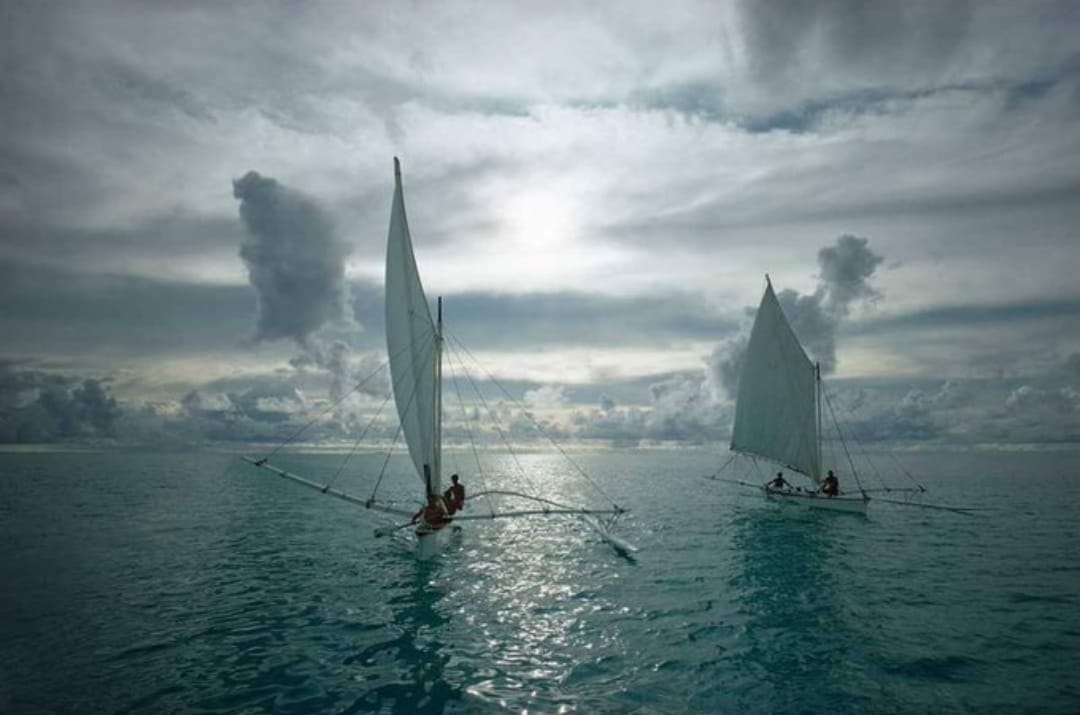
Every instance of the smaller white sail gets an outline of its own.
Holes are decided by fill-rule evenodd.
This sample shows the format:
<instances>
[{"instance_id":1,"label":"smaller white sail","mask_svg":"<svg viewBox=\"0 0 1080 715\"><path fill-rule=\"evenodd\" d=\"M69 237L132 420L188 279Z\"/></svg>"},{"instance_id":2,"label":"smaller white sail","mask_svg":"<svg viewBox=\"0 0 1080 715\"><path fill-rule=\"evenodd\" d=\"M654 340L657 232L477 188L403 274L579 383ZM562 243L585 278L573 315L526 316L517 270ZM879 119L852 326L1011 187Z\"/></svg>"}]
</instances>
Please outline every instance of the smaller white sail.
<instances>
[{"instance_id":1,"label":"smaller white sail","mask_svg":"<svg viewBox=\"0 0 1080 715\"><path fill-rule=\"evenodd\" d=\"M403 434L418 474L423 481L430 473L430 483L426 486L432 493L441 494L439 402L439 369L441 343L418 273L406 217L399 163L395 157L395 185L386 256L385 316L391 379Z\"/></svg>"},{"instance_id":2,"label":"smaller white sail","mask_svg":"<svg viewBox=\"0 0 1080 715\"><path fill-rule=\"evenodd\" d=\"M731 450L757 455L787 466L820 482L822 476L817 414L817 372L814 363L810 361L786 319L770 283L767 286L756 316L740 376L731 446Z\"/></svg>"}]
</instances>

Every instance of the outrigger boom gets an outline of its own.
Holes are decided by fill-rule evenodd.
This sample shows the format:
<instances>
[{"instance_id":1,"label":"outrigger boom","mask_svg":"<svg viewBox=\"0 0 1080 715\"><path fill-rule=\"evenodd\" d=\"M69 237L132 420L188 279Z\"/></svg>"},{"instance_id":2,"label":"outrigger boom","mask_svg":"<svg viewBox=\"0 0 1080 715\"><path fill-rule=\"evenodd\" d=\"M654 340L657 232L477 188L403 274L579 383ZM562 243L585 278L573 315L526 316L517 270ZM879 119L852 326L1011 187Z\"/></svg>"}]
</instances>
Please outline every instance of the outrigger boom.
<instances>
[{"instance_id":1,"label":"outrigger boom","mask_svg":"<svg viewBox=\"0 0 1080 715\"><path fill-rule=\"evenodd\" d=\"M408 510L385 506L370 499L364 499L359 497L323 484L318 483L282 469L270 464L264 459L255 459L245 456L243 460L257 467L267 470L280 476L327 495L374 510L402 516L411 516L412 512Z\"/></svg>"},{"instance_id":2,"label":"outrigger boom","mask_svg":"<svg viewBox=\"0 0 1080 715\"><path fill-rule=\"evenodd\" d=\"M550 504L550 507L473 515L457 515L450 517L450 521L483 520L540 515L621 515L629 511L618 506L611 509L594 509L576 508L546 499L512 491L490 490L472 495L474 500L481 496L490 495L512 496L545 504ZM402 516L411 516L413 512L389 506L345 492L300 476L271 464L264 460L244 456L244 461L319 492L369 509Z\"/></svg>"}]
</instances>

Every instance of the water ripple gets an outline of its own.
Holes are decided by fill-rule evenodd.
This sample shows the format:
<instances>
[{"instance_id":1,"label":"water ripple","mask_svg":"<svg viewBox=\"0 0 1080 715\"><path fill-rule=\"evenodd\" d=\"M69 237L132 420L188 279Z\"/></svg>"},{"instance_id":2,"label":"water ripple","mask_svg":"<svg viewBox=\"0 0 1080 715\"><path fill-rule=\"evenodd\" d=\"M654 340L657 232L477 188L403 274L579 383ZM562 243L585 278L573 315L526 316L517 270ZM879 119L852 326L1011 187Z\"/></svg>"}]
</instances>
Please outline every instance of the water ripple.
<instances>
[{"instance_id":1,"label":"water ripple","mask_svg":"<svg viewBox=\"0 0 1080 715\"><path fill-rule=\"evenodd\" d=\"M643 549L635 564L618 558L576 519L470 524L440 561L419 564L408 549L408 538L373 540L373 516L228 464L225 456L184 454L2 455L0 490L3 581L0 588L0 710L16 712L489 712L969 712L1078 711L1080 534L1069 507L1080 494L1080 484L1029 477L1022 493L1014 490L1013 475L1076 471L1077 457L944 455L922 457L944 498L999 510L975 519L897 509L876 509L867 520L810 513L792 515L714 484L703 491L694 476L708 471L713 454L583 454L581 462L634 510L626 519ZM527 455L526 467L572 500L589 491L549 455ZM333 457L294 456L292 466L307 471L337 466ZM493 484L513 471L493 458L488 478Z\"/></svg>"}]
</instances>

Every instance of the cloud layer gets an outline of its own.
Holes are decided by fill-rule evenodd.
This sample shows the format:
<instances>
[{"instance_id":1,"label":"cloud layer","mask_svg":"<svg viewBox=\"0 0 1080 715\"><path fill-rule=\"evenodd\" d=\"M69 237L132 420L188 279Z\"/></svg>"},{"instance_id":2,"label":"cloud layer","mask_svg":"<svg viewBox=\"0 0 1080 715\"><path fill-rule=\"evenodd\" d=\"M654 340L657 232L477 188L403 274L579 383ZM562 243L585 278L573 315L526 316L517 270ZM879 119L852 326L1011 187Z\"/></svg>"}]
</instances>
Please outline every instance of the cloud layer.
<instances>
[{"instance_id":1,"label":"cloud layer","mask_svg":"<svg viewBox=\"0 0 1080 715\"><path fill-rule=\"evenodd\" d=\"M796 332L851 402L864 400L853 418L880 438L1023 440L1068 436L1076 381L1062 365L1080 351L1077 226L1080 220L1080 71L1075 47L1080 18L1071 3L848 1L803 4L775 1L685 2L592 4L362 5L31 3L5 6L5 70L0 77L0 317L7 384L34 383L5 402L3 439L221 439L266 438L337 399L382 362L382 263L392 187L391 156L401 156L417 258L429 295L445 295L449 328L560 432L581 438L723 440L745 333L768 271ZM374 380L319 426L325 439L346 438L385 395L385 381ZM504 405L510 423L525 425L518 407Z\"/></svg>"}]
</instances>

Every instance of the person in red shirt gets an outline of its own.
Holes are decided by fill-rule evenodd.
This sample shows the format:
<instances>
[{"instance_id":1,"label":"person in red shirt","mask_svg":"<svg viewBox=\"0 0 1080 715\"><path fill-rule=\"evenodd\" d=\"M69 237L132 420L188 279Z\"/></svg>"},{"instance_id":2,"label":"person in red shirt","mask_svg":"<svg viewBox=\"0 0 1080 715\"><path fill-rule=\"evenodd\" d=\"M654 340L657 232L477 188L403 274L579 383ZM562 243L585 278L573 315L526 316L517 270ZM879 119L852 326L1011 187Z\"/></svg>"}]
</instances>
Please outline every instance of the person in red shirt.
<instances>
[{"instance_id":1,"label":"person in red shirt","mask_svg":"<svg viewBox=\"0 0 1080 715\"><path fill-rule=\"evenodd\" d=\"M428 503L412 516L411 522L414 523L421 519L426 524L431 527L441 527L447 523L449 515L441 497L436 494L428 494Z\"/></svg>"}]
</instances>

